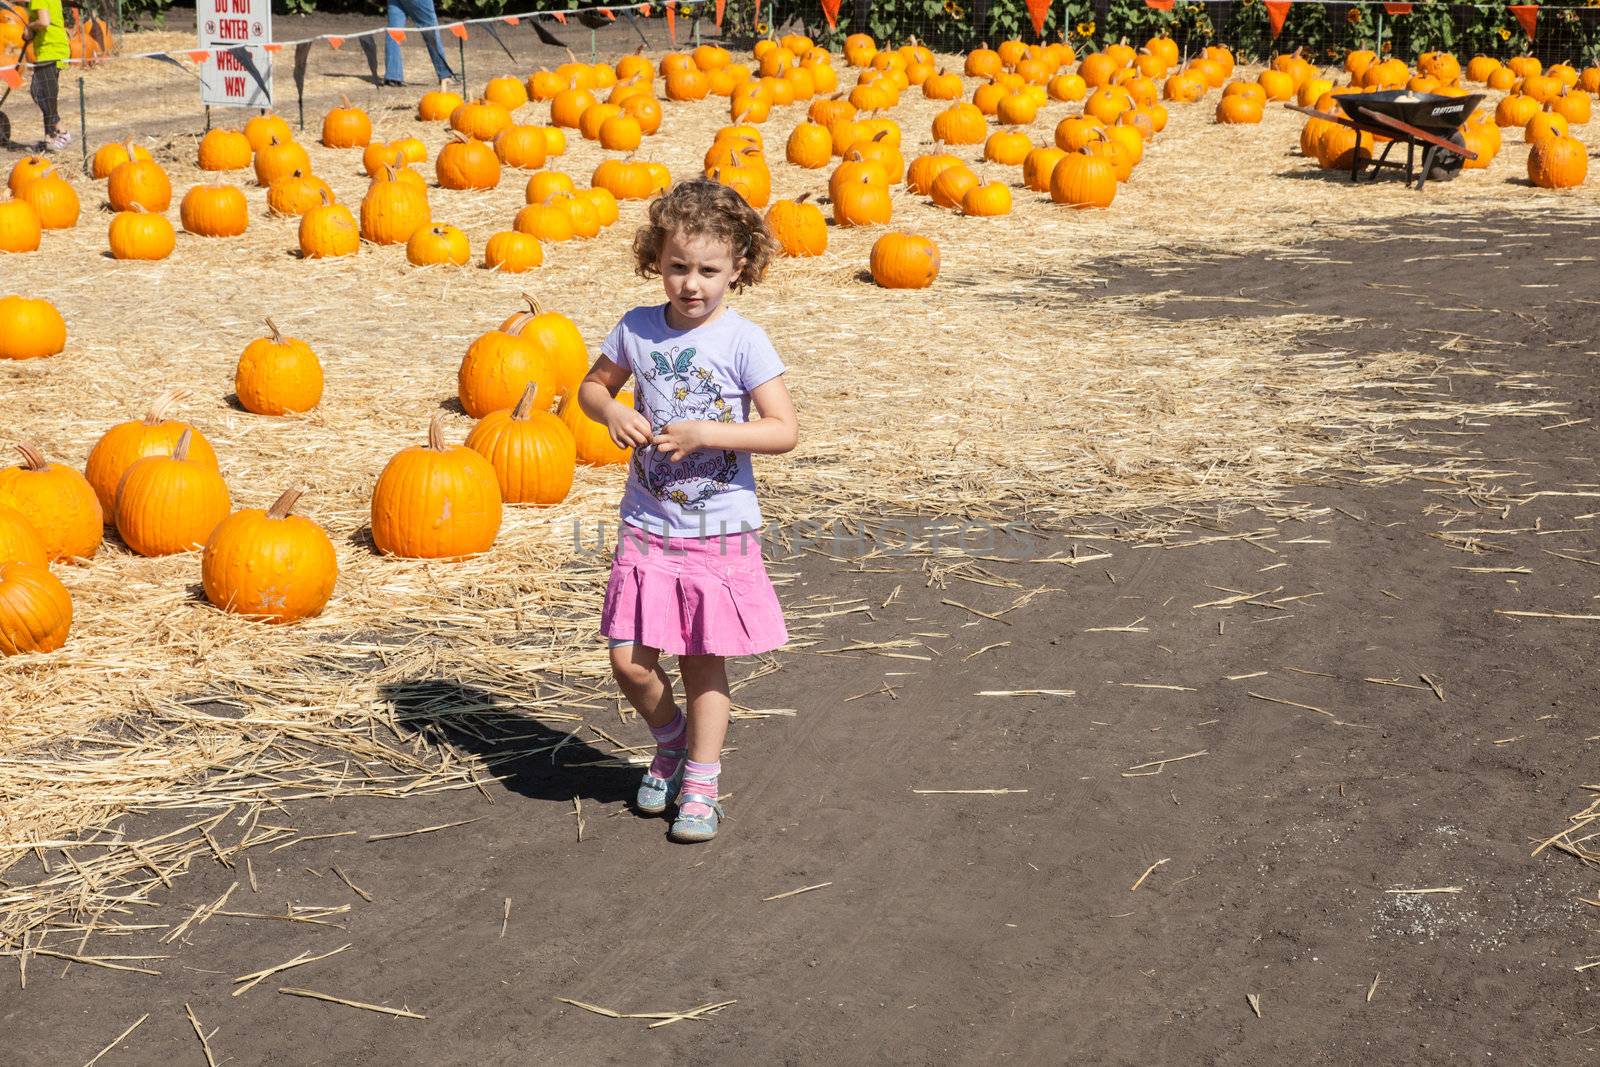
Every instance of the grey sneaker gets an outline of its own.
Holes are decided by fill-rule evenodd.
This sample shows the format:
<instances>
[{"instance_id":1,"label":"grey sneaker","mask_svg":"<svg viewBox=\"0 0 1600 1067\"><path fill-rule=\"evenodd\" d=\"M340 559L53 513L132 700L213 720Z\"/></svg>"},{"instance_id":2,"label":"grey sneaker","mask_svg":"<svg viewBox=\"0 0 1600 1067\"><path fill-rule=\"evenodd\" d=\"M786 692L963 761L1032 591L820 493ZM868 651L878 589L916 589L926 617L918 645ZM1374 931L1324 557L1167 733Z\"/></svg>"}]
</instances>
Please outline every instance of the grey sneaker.
<instances>
[{"instance_id":1,"label":"grey sneaker","mask_svg":"<svg viewBox=\"0 0 1600 1067\"><path fill-rule=\"evenodd\" d=\"M678 768L670 778L664 779L646 772L640 784L636 799L636 806L641 812L654 815L663 813L680 790L687 763L687 748L677 749L658 749L660 754L678 760Z\"/></svg>"},{"instance_id":2,"label":"grey sneaker","mask_svg":"<svg viewBox=\"0 0 1600 1067\"><path fill-rule=\"evenodd\" d=\"M722 807L716 800L700 794L684 793L679 798L679 812L669 832L669 837L676 842L693 843L710 841L714 838L725 815ZM684 808L693 803L709 809L704 815L693 815L685 813Z\"/></svg>"},{"instance_id":3,"label":"grey sneaker","mask_svg":"<svg viewBox=\"0 0 1600 1067\"><path fill-rule=\"evenodd\" d=\"M72 143L72 136L69 131L62 129L44 143L44 150L51 152L63 151Z\"/></svg>"}]
</instances>

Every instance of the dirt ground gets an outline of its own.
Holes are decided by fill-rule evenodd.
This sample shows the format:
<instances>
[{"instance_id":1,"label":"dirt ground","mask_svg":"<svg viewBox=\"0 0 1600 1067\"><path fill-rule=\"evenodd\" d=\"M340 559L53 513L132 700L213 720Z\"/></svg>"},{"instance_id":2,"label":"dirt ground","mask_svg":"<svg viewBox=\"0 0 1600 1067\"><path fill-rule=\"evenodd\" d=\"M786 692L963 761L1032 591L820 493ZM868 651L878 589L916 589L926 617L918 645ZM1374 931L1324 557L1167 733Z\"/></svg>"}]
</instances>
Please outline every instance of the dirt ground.
<instances>
[{"instance_id":1,"label":"dirt ground","mask_svg":"<svg viewBox=\"0 0 1600 1067\"><path fill-rule=\"evenodd\" d=\"M1595 775L1595 622L1501 615L1502 611L1596 614L1596 361L1600 310L1592 285L1600 229L1559 213L1407 222L1269 257L1175 252L1169 268L1132 275L1103 263L1100 295L1167 293L1165 315L1320 313L1361 316L1358 327L1300 338L1299 352L1437 350L1441 383L1487 402L1524 388L1562 406L1545 417L1416 427L1418 443L1450 437L1470 461L1401 483L1377 461L1341 480L1294 491L1319 509L1310 523L1252 513L1161 547L1017 525L985 552L995 585L930 581L921 561L807 551L771 564L791 614L820 592L861 597L858 609L823 623L834 640L739 688L741 704L785 713L733 728L725 761L731 820L713 845L683 848L627 807L638 772L583 766L605 756L579 741L518 763L486 793L285 805L300 835L343 834L254 855L255 893L236 869L202 863L165 898L184 913L239 882L231 908L282 915L292 906L348 907L322 925L215 917L172 943L117 946L160 976L31 961L25 989L0 976L0 1035L8 1065L82 1063L149 1014L100 1064L203 1063L188 1005L222 1064L757 1063L1595 1063L1595 970L1575 970L1600 955L1597 873L1554 851L1529 854L1581 807ZM659 1027L584 1010L561 997L628 1014L730 1002L712 1015ZM350 947L231 997L236 974ZM396 1018L277 992L287 985L423 1014ZM392 695L403 706L454 686L463 705L482 697L443 678ZM368 844L366 836L465 821L446 830Z\"/></svg>"}]
</instances>

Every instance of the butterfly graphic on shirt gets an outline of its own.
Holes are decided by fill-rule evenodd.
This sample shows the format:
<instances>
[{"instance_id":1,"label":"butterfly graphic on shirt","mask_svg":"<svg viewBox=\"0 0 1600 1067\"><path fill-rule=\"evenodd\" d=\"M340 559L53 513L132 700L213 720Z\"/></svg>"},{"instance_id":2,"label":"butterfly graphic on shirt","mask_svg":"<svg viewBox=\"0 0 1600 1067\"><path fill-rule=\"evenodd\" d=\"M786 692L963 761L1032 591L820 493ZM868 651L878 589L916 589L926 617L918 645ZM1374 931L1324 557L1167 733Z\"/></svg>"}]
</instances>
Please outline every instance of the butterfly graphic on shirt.
<instances>
[{"instance_id":1,"label":"butterfly graphic on shirt","mask_svg":"<svg viewBox=\"0 0 1600 1067\"><path fill-rule=\"evenodd\" d=\"M671 423L682 421L735 421L732 409L708 368L694 366L697 348L690 346L665 352L650 350L650 366L636 375L640 388L636 394L639 410L651 421L653 433L660 433ZM730 450L699 450L675 462L655 449L635 449L632 464L636 478L653 496L687 509L703 509L711 498L728 490L738 474L737 454Z\"/></svg>"}]
</instances>

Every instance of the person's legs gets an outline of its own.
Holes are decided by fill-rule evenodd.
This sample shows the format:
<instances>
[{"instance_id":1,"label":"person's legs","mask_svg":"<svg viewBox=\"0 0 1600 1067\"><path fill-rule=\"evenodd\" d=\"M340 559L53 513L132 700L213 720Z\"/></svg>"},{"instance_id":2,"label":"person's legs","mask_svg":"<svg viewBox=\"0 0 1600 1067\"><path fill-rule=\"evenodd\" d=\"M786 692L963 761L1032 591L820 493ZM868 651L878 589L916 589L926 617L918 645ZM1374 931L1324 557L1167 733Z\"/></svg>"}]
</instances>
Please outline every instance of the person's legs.
<instances>
[{"instance_id":1,"label":"person's legs","mask_svg":"<svg viewBox=\"0 0 1600 1067\"><path fill-rule=\"evenodd\" d=\"M403 58L399 44L390 36L385 34L384 75L386 81L404 82ZM395 29L403 28L406 23L406 13L402 6L402 0L387 0L387 27Z\"/></svg>"},{"instance_id":2,"label":"person's legs","mask_svg":"<svg viewBox=\"0 0 1600 1067\"><path fill-rule=\"evenodd\" d=\"M439 31L425 28L438 25L438 20L433 0L399 0L404 6L406 12L417 26L424 28L421 35L438 78L443 79L456 77L445 58Z\"/></svg>"},{"instance_id":3,"label":"person's legs","mask_svg":"<svg viewBox=\"0 0 1600 1067\"><path fill-rule=\"evenodd\" d=\"M53 62L34 66L31 72L30 95L42 113L45 138L47 142L57 137L60 130L60 122L58 110L59 76L59 69Z\"/></svg>"},{"instance_id":4,"label":"person's legs","mask_svg":"<svg viewBox=\"0 0 1600 1067\"><path fill-rule=\"evenodd\" d=\"M631 642L611 643L610 655L614 676L630 702L645 720L656 743L656 753L641 783L636 801L638 809L650 815L663 812L676 794L686 763L686 720L674 702L671 683L659 664L660 651Z\"/></svg>"}]
</instances>

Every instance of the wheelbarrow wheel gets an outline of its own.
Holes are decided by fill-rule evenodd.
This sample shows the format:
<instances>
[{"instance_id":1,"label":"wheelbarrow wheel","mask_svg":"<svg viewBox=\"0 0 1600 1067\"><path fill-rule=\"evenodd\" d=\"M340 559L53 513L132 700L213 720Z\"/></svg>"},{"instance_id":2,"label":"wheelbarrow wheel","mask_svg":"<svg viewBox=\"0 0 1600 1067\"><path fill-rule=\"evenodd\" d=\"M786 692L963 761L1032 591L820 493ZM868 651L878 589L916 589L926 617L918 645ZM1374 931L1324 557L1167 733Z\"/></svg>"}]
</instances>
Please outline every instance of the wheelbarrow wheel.
<instances>
[{"instance_id":1,"label":"wheelbarrow wheel","mask_svg":"<svg viewBox=\"0 0 1600 1067\"><path fill-rule=\"evenodd\" d=\"M1451 181L1463 170L1465 160L1463 156L1439 150L1435 153L1432 165L1426 178L1430 181ZM1466 145L1464 136L1459 129L1452 132L1448 138L1450 142L1464 149Z\"/></svg>"}]
</instances>

